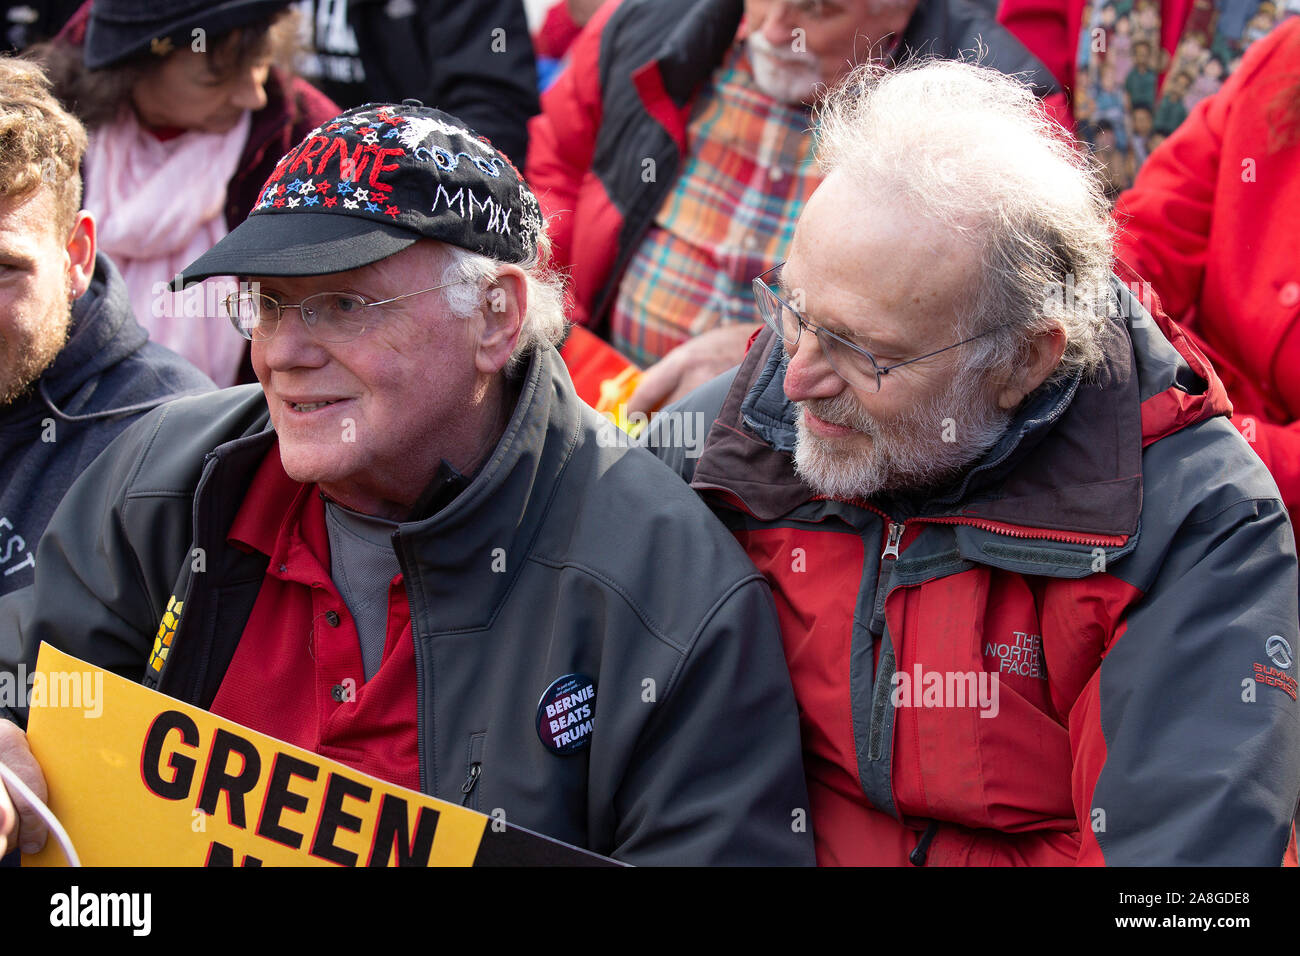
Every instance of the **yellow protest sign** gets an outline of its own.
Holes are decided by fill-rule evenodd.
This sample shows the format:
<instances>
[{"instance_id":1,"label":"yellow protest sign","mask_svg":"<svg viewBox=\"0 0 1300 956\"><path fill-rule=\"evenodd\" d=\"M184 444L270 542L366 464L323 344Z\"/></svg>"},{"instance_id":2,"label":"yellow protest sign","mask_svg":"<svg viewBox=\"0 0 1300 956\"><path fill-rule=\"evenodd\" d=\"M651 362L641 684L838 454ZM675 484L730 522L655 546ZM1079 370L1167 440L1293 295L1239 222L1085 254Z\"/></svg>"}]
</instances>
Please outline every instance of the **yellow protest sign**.
<instances>
[{"instance_id":1,"label":"yellow protest sign","mask_svg":"<svg viewBox=\"0 0 1300 956\"><path fill-rule=\"evenodd\" d=\"M84 865L339 865L348 866L427 865L467 866L476 863L488 816L390 784L323 757L279 741L96 668L43 644L31 684L28 741L50 787L50 807L66 828ZM65 860L52 839L41 853L23 858L23 866L59 866ZM519 838L561 847L525 831L515 831Z\"/></svg>"}]
</instances>

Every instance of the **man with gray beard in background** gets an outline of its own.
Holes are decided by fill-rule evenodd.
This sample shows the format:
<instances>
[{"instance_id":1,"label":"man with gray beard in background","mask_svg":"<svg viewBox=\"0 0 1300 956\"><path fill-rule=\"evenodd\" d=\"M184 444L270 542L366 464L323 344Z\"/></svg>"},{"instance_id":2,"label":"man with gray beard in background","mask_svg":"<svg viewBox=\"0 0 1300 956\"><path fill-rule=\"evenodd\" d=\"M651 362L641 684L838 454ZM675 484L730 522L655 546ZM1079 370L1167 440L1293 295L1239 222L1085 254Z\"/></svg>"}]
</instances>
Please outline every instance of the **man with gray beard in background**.
<instances>
[{"instance_id":1,"label":"man with gray beard in background","mask_svg":"<svg viewBox=\"0 0 1300 956\"><path fill-rule=\"evenodd\" d=\"M788 260L753 279L753 295L766 324L740 366L667 409L660 422L694 414L713 424L697 458L651 429L645 444L686 478L730 528L773 587L798 706L818 863L861 865L1295 865L1293 815L1300 789L1300 713L1296 701L1297 583L1295 538L1275 482L1227 417L1232 410L1219 377L1185 334L1154 305L1148 313L1111 253L1114 226L1098 174L1048 120L1028 87L991 69L940 61L898 71L869 70L825 100L816 123L822 182L797 221Z\"/></svg>"},{"instance_id":2,"label":"man with gray beard in background","mask_svg":"<svg viewBox=\"0 0 1300 956\"><path fill-rule=\"evenodd\" d=\"M787 257L794 221L821 179L813 164L810 105L858 64L873 60L892 67L919 54L954 59L982 46L986 65L1030 77L1037 94L1064 108L1049 72L986 12L965 0L627 0L602 6L571 49L571 64L542 99L543 112L531 121L527 175L551 224L558 265L571 270L575 333L564 353L578 379L578 353L593 332L638 366L652 366L627 404L630 411L649 412L738 363L759 319L748 291L750 279Z\"/></svg>"}]
</instances>

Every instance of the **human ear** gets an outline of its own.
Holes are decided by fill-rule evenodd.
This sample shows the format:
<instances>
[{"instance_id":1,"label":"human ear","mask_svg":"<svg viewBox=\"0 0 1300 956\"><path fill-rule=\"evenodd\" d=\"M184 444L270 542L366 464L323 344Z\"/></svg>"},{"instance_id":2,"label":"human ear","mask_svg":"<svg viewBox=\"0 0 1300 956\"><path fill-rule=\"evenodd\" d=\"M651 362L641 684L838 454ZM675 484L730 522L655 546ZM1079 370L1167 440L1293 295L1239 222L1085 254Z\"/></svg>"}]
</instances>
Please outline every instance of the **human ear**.
<instances>
[{"instance_id":1,"label":"human ear","mask_svg":"<svg viewBox=\"0 0 1300 956\"><path fill-rule=\"evenodd\" d=\"M527 309L527 284L523 270L519 266L506 264L500 266L498 274L488 288L482 311L482 330L477 344L475 360L477 369L483 374L496 374L506 365L516 345Z\"/></svg>"},{"instance_id":2,"label":"human ear","mask_svg":"<svg viewBox=\"0 0 1300 956\"><path fill-rule=\"evenodd\" d=\"M68 273L71 299L76 299L85 293L89 287L94 272L97 243L97 227L92 215L83 209L78 214L64 248L68 257Z\"/></svg>"},{"instance_id":3,"label":"human ear","mask_svg":"<svg viewBox=\"0 0 1300 956\"><path fill-rule=\"evenodd\" d=\"M1057 325L1048 331L1035 334L1029 341L1027 358L1013 372L1009 381L1000 388L998 395L998 406L1006 411L1017 407L1024 398L1032 392L1049 377L1059 364L1067 344L1067 338L1063 328Z\"/></svg>"}]
</instances>

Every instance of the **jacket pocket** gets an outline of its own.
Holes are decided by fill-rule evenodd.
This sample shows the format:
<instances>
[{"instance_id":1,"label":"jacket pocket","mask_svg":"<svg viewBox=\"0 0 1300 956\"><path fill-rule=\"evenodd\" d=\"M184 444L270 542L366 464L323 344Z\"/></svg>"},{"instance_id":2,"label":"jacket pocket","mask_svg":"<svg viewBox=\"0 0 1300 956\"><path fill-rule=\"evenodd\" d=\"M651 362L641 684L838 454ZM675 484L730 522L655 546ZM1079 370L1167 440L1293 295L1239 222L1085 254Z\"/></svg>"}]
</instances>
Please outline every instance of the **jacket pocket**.
<instances>
[{"instance_id":1,"label":"jacket pocket","mask_svg":"<svg viewBox=\"0 0 1300 956\"><path fill-rule=\"evenodd\" d=\"M470 734L467 751L467 767L465 779L461 787L462 805L477 811L480 809L479 791L478 787L480 778L482 774L482 758L486 735L486 730Z\"/></svg>"}]
</instances>

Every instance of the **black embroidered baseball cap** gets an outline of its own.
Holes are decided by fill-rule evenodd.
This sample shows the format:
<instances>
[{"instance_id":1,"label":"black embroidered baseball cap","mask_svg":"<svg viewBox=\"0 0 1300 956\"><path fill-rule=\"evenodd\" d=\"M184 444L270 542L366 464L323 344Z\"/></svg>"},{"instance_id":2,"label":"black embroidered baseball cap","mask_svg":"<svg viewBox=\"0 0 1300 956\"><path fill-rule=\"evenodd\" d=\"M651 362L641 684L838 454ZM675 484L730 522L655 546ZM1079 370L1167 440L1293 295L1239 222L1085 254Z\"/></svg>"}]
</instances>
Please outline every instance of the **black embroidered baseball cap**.
<instances>
[{"instance_id":1,"label":"black embroidered baseball cap","mask_svg":"<svg viewBox=\"0 0 1300 956\"><path fill-rule=\"evenodd\" d=\"M534 257L544 226L536 197L506 156L454 117L409 99L402 104L369 104L348 111L316 129L278 162L247 219L173 279L176 289L212 276L307 276L349 271L391 256L423 238L439 240L504 262L519 263Z\"/></svg>"}]
</instances>

